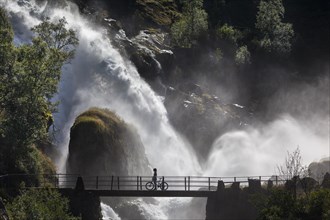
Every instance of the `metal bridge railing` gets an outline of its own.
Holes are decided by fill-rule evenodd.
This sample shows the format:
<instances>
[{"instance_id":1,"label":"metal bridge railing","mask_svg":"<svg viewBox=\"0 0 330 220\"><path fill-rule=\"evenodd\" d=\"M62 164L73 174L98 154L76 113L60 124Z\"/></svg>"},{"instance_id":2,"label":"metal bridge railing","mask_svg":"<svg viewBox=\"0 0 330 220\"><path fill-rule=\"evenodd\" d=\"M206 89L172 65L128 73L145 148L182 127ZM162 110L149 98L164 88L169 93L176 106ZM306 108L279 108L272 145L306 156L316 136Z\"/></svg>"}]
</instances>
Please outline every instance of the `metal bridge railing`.
<instances>
[{"instance_id":1,"label":"metal bridge railing","mask_svg":"<svg viewBox=\"0 0 330 220\"><path fill-rule=\"evenodd\" d=\"M82 176L78 174L8 174L0 176L0 187L11 188L15 188L23 185L20 183L24 182L23 186L27 188L35 187L42 188L46 187L55 188L70 188L75 189L78 177L82 177L83 187L88 190L126 190L143 191L154 190L154 184L152 181L152 176ZM210 177L188 176L159 176L157 183L157 190L178 191L216 191L220 180L225 185L229 185L238 182L242 185L248 185L250 179L259 180L263 184L272 181L274 185L282 184L287 180L278 176L260 176L238 177Z\"/></svg>"}]
</instances>

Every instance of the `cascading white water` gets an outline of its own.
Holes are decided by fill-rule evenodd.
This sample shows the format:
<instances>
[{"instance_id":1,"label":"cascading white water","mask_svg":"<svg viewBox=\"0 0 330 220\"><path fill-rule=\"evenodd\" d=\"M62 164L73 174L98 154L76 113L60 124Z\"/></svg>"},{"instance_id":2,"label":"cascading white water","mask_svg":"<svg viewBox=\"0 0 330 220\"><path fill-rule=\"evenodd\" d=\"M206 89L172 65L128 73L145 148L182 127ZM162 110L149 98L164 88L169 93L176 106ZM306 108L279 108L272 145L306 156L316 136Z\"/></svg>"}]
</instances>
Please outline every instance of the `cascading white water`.
<instances>
[{"instance_id":1,"label":"cascading white water","mask_svg":"<svg viewBox=\"0 0 330 220\"><path fill-rule=\"evenodd\" d=\"M35 0L0 0L0 6L6 8L10 14L15 32L15 44L29 43L33 34L28 30L34 25L38 24L43 16L47 16L54 20L65 16L68 22L68 27L76 29L80 42L74 60L63 68L63 74L56 100L60 100L59 112L55 116L55 123L60 132L58 137L64 156L58 164L63 172L68 149L69 135L70 129L76 116L90 107L96 106L111 109L127 122L136 127L146 149L147 156L152 166L157 167L160 175L193 175L200 174L216 176L251 175L272 175L276 166L284 160L287 150L291 151L299 145L306 164L328 155L329 139L328 134L321 136L297 122L294 118L287 116L269 124L255 128L227 133L216 140L205 169L201 170L194 153L169 124L166 111L161 100L148 85L140 77L134 66L120 54L112 45L104 29L93 24L82 16L74 4L68 3L65 7L57 8L48 7L46 3L42 6L35 4ZM171 202L167 200L159 200L158 205L160 211L156 213L150 212L158 217L171 216ZM116 218L112 209L108 208L103 203L103 211ZM151 206L138 201L145 210L152 210Z\"/></svg>"},{"instance_id":2,"label":"cascading white water","mask_svg":"<svg viewBox=\"0 0 330 220\"><path fill-rule=\"evenodd\" d=\"M79 45L76 51L76 55L71 64L64 67L58 94L56 100L60 100L59 111L55 116L55 125L61 131L57 139L62 147L63 157L59 164L60 170L64 171L65 164L68 148L70 129L76 117L81 113L91 107L108 108L115 112L128 123L136 127L145 147L147 156L152 166L157 167L160 175L194 175L200 172L199 165L194 154L169 124L166 111L161 100L141 78L133 65L122 57L116 49L112 46L105 30L91 23L80 15L77 7L70 2L63 8L49 8L46 3L41 8L33 1L13 1L1 0L1 5L9 11L14 24L15 36L15 43L18 44L30 42L32 34L29 29L39 23L41 17L47 16L53 21L64 16L68 23L68 27L76 30L79 41Z\"/></svg>"},{"instance_id":3,"label":"cascading white water","mask_svg":"<svg viewBox=\"0 0 330 220\"><path fill-rule=\"evenodd\" d=\"M38 17L43 16L49 17L54 21L64 16L68 22L68 27L76 30L80 42L76 51L76 55L71 64L64 67L61 81L57 98L60 102L59 113L55 115L55 125L62 132L59 139L64 150L67 150L70 128L77 115L91 107L108 108L115 112L128 123L134 125L138 130L139 134L146 149L146 153L151 164L159 169L160 175L170 175L197 174L200 169L194 154L169 124L166 111L160 97L155 94L146 82L142 80L134 66L128 61L124 59L112 45L105 30L91 23L80 15L76 6L70 3L64 8L38 8L34 1L21 1L21 6L12 1L5 1L5 7L17 17L16 24L24 24L24 30L16 30L16 41L27 42L31 39L28 29L40 22ZM35 12L35 16L31 15L30 10Z\"/></svg>"}]
</instances>

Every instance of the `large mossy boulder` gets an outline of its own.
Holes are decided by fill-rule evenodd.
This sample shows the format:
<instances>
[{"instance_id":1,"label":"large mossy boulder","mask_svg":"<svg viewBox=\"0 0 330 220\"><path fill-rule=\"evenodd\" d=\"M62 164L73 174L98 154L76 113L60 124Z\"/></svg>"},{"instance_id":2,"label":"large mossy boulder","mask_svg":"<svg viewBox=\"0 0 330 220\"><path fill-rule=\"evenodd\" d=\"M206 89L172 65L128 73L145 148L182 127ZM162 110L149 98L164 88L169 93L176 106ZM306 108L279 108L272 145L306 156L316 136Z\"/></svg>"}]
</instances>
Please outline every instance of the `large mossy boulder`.
<instances>
[{"instance_id":1,"label":"large mossy boulder","mask_svg":"<svg viewBox=\"0 0 330 220\"><path fill-rule=\"evenodd\" d=\"M67 173L75 173L83 175L143 175L150 172L148 161L146 157L144 147L137 132L132 126L127 124L114 113L106 109L92 108L77 117L71 129L69 148L69 155L67 165Z\"/></svg>"}]
</instances>

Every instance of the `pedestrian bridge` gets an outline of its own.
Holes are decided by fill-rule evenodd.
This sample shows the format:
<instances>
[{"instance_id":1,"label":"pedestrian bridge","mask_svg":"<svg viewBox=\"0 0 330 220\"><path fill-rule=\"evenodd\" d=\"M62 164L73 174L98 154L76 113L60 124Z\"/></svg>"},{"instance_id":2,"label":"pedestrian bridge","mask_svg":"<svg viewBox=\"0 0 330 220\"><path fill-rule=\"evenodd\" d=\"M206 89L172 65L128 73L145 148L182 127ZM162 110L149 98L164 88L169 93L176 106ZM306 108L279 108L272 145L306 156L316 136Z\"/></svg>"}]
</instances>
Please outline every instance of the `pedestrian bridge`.
<instances>
[{"instance_id":1,"label":"pedestrian bridge","mask_svg":"<svg viewBox=\"0 0 330 220\"><path fill-rule=\"evenodd\" d=\"M33 174L29 175L25 174L9 174L0 176L0 187L5 188L17 188L23 181L26 188L56 188L63 192L68 191L83 191L92 193L98 196L107 197L208 197L214 194L221 188L231 187L232 188L238 188L241 186L247 186L251 182L256 182L260 184L272 184L276 185L282 183L286 180L277 176L260 176L238 177L214 177L192 176L159 176L156 185L152 181L152 176L87 176L76 174Z\"/></svg>"}]
</instances>

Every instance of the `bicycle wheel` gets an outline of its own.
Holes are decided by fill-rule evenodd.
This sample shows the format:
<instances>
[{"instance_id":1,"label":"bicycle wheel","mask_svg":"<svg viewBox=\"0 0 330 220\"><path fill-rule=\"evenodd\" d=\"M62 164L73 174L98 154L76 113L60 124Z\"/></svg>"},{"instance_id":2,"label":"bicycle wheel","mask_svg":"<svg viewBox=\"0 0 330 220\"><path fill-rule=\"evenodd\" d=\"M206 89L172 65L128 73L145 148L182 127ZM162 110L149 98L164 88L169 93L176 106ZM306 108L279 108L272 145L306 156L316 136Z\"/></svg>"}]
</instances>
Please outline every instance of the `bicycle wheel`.
<instances>
[{"instance_id":1,"label":"bicycle wheel","mask_svg":"<svg viewBox=\"0 0 330 220\"><path fill-rule=\"evenodd\" d=\"M168 185L165 181L163 184L163 186L162 190L167 190L168 189Z\"/></svg>"},{"instance_id":2,"label":"bicycle wheel","mask_svg":"<svg viewBox=\"0 0 330 220\"><path fill-rule=\"evenodd\" d=\"M155 187L153 182L147 182L145 186L147 190L154 190Z\"/></svg>"}]
</instances>

